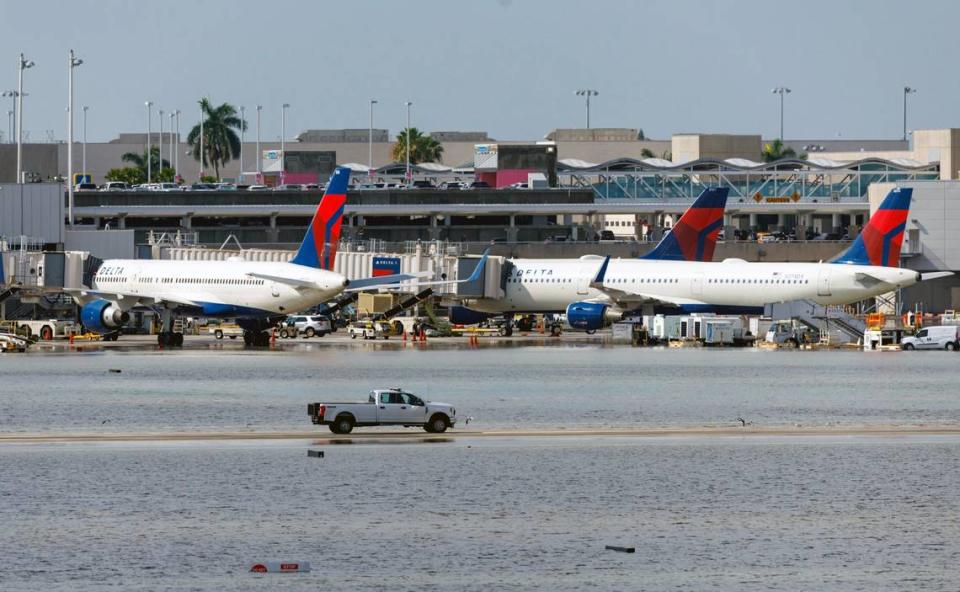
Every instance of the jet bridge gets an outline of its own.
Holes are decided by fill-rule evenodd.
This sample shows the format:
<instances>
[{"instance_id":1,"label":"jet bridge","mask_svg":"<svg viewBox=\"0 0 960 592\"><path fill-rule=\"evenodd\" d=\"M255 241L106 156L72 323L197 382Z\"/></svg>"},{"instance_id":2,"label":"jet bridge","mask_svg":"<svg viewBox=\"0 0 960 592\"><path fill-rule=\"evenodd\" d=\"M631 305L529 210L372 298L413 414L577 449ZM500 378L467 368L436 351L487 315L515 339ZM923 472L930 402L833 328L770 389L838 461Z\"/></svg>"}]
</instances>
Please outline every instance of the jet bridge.
<instances>
[{"instance_id":1,"label":"jet bridge","mask_svg":"<svg viewBox=\"0 0 960 592\"><path fill-rule=\"evenodd\" d=\"M481 298L500 299L505 296L505 283L509 270L510 262L499 256L489 256L486 261L485 268L481 277L474 281L454 284L450 284L451 288L443 291L437 291L443 295L455 296L460 299L469 298L474 299ZM457 262L457 279L461 280L469 278L475 270L481 259L476 257L460 257Z\"/></svg>"}]
</instances>

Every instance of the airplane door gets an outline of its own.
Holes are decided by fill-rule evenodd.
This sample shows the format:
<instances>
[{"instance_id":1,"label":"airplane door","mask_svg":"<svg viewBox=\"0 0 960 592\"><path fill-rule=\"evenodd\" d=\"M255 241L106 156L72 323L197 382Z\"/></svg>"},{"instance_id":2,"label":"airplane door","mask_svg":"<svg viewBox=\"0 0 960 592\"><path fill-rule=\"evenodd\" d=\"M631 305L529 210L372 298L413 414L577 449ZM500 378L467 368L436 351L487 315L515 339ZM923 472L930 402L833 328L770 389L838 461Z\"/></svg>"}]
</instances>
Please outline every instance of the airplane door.
<instances>
[{"instance_id":1,"label":"airplane door","mask_svg":"<svg viewBox=\"0 0 960 592\"><path fill-rule=\"evenodd\" d=\"M589 282L595 277L591 274L596 273L592 266L582 265L577 278L577 295L587 295L589 292Z\"/></svg>"},{"instance_id":2,"label":"airplane door","mask_svg":"<svg viewBox=\"0 0 960 592\"><path fill-rule=\"evenodd\" d=\"M692 278L691 287L691 291L693 295L697 296L702 295L702 276L698 275L694 275Z\"/></svg>"},{"instance_id":3,"label":"airplane door","mask_svg":"<svg viewBox=\"0 0 960 592\"><path fill-rule=\"evenodd\" d=\"M817 292L818 296L831 296L830 281L829 283L831 270L830 268L821 264L818 269Z\"/></svg>"}]
</instances>

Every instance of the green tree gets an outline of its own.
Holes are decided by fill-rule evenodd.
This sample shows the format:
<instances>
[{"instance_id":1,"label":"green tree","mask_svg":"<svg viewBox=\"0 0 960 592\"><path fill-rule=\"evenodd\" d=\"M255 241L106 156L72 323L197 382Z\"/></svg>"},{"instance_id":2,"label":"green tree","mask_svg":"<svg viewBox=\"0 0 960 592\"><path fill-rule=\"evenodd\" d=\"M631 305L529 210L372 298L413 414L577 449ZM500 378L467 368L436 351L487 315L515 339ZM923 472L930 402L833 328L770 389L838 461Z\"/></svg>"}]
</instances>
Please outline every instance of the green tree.
<instances>
[{"instance_id":1,"label":"green tree","mask_svg":"<svg viewBox=\"0 0 960 592\"><path fill-rule=\"evenodd\" d=\"M216 107L212 106L208 99L204 98L199 101L203 117L203 143L202 168L212 164L215 170L215 177L219 180L219 174L220 168L240 154L240 140L236 130L247 130L247 123L237 115L237 109L228 103L224 103ZM201 125L197 124L188 134L187 141L191 148L191 152L195 160L201 161L200 146L200 137Z\"/></svg>"},{"instance_id":2,"label":"green tree","mask_svg":"<svg viewBox=\"0 0 960 592\"><path fill-rule=\"evenodd\" d=\"M764 162L772 162L787 158L796 158L796 152L791 148L785 147L781 139L777 138L772 142L764 145L762 152L761 157Z\"/></svg>"},{"instance_id":3,"label":"green tree","mask_svg":"<svg viewBox=\"0 0 960 592\"><path fill-rule=\"evenodd\" d=\"M162 181L161 176L165 168L170 171L169 175L171 182L173 177L169 161L160 158L159 146L151 146L150 155L151 181ZM129 152L122 155L120 159L124 162L132 164L134 168L140 171L142 178L141 183L147 181L147 151L141 153L137 153Z\"/></svg>"},{"instance_id":4,"label":"green tree","mask_svg":"<svg viewBox=\"0 0 960 592\"><path fill-rule=\"evenodd\" d=\"M412 126L409 130L410 148L410 162L414 164L425 162L442 162L442 155L444 150L442 144L432 137L424 134ZM392 150L392 157L395 162L406 162L407 130L403 129L398 134Z\"/></svg>"},{"instance_id":5,"label":"green tree","mask_svg":"<svg viewBox=\"0 0 960 592\"><path fill-rule=\"evenodd\" d=\"M105 174L105 180L110 181L125 182L131 185L142 184L146 179L145 172L135 167L112 168Z\"/></svg>"},{"instance_id":6,"label":"green tree","mask_svg":"<svg viewBox=\"0 0 960 592\"><path fill-rule=\"evenodd\" d=\"M644 158L654 158L656 157L654 152L648 148L644 147L641 151L641 157Z\"/></svg>"}]
</instances>

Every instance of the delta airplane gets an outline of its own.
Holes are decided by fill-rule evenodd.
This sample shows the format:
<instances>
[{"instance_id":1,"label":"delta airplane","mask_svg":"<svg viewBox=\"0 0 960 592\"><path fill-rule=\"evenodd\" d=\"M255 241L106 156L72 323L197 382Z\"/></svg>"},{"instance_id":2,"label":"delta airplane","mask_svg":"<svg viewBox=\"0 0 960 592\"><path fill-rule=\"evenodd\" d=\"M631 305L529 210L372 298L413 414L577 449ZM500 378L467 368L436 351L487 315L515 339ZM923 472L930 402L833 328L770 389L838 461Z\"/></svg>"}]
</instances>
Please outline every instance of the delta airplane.
<instances>
[{"instance_id":1,"label":"delta airplane","mask_svg":"<svg viewBox=\"0 0 960 592\"><path fill-rule=\"evenodd\" d=\"M824 305L852 303L931 279L948 276L951 272L922 273L897 267L912 191L908 188L896 188L890 192L851 247L831 262L807 263L752 263L736 258L712 263L707 260L661 260L646 258L626 260L587 256L579 260L511 259L503 299L481 299L466 302L470 309L491 315L518 312L566 312L570 326L589 331L599 329L628 312L679 314L691 312L708 312L742 314L760 314L767 303L809 299ZM675 231L669 234L684 253L698 252L703 232Z\"/></svg>"},{"instance_id":2,"label":"delta airplane","mask_svg":"<svg viewBox=\"0 0 960 592\"><path fill-rule=\"evenodd\" d=\"M450 306L450 322L461 324L474 324L496 315L522 312L533 313L563 312L570 303L582 299L602 299L602 294L590 288L590 281L595 278L598 267L605 258L589 255L576 259L550 259L546 260L520 259L506 260L505 298L472 300L464 301L465 306ZM722 221L729 188L706 188L653 250L637 259L656 269L670 269L674 262L687 261L707 262L712 260Z\"/></svg>"},{"instance_id":3,"label":"delta airplane","mask_svg":"<svg viewBox=\"0 0 960 592\"><path fill-rule=\"evenodd\" d=\"M345 276L331 271L339 238L350 169L339 166L332 175L305 236L294 258L289 262L249 262L236 257L223 261L105 260L95 271L89 288L69 291L81 307L81 322L87 329L105 333L114 332L130 320L129 310L136 308L150 308L161 312L163 324L157 340L160 345L182 346L183 334L173 332L173 315L178 314L235 318L244 331L244 342L249 345L268 345L270 336L264 332L289 313L298 312L334 299L350 286L351 291L390 284L417 276L402 274L349 281Z\"/></svg>"}]
</instances>

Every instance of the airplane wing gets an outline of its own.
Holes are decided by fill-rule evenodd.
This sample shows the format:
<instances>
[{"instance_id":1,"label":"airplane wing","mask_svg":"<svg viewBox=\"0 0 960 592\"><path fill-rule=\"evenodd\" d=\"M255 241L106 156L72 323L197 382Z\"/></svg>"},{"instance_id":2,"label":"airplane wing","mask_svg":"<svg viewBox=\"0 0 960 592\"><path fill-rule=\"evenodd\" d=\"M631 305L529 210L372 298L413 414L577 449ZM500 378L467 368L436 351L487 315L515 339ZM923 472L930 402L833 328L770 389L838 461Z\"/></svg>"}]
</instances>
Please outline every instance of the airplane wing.
<instances>
[{"instance_id":1,"label":"airplane wing","mask_svg":"<svg viewBox=\"0 0 960 592\"><path fill-rule=\"evenodd\" d=\"M625 308L631 308L647 304L655 304L671 306L678 306L692 304L703 304L702 302L692 299L659 295L652 293L630 291L612 287L604 284L606 271L611 257L607 256L604 260L594 279L590 283L590 287L602 292L607 302L611 302Z\"/></svg>"},{"instance_id":2,"label":"airplane wing","mask_svg":"<svg viewBox=\"0 0 960 592\"><path fill-rule=\"evenodd\" d=\"M151 306L161 304L173 304L181 306L200 306L195 302L184 299L157 298L136 294L111 291L105 291L89 289L68 289L63 290L81 303L85 303L92 300L101 299L114 301L122 305L122 308L131 308L137 306Z\"/></svg>"},{"instance_id":3,"label":"airplane wing","mask_svg":"<svg viewBox=\"0 0 960 592\"><path fill-rule=\"evenodd\" d=\"M296 289L306 289L316 286L311 282L295 278L259 273L245 273L248 277L270 281L277 283L288 285Z\"/></svg>"},{"instance_id":4,"label":"airplane wing","mask_svg":"<svg viewBox=\"0 0 960 592\"><path fill-rule=\"evenodd\" d=\"M389 287L394 286L403 281L422 278L431 275L431 272L418 272L410 274L396 274L372 277L355 280L350 280L349 287L343 291L347 292L354 292L372 288Z\"/></svg>"}]
</instances>

